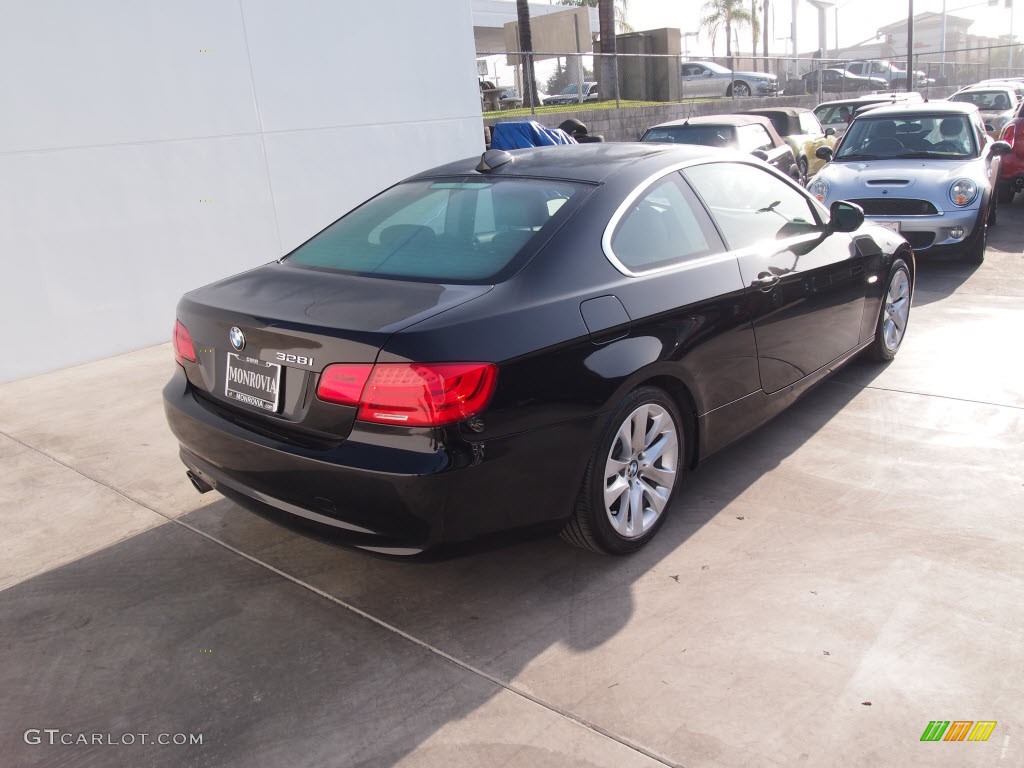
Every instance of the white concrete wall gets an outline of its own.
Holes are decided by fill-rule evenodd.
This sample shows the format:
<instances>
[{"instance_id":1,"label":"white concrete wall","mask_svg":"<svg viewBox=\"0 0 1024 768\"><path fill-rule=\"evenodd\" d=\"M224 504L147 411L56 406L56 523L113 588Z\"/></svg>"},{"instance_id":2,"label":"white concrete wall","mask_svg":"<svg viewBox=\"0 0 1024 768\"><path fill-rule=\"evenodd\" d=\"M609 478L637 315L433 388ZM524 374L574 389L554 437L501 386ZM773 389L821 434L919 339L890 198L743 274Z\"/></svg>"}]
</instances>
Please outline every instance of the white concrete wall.
<instances>
[{"instance_id":1,"label":"white concrete wall","mask_svg":"<svg viewBox=\"0 0 1024 768\"><path fill-rule=\"evenodd\" d=\"M483 151L469 0L392 0L385 4L344 0L55 0L15 1L0 2L0 330L0 381L16 379L169 340L178 296L191 288L277 258L383 186L431 166Z\"/></svg>"}]
</instances>

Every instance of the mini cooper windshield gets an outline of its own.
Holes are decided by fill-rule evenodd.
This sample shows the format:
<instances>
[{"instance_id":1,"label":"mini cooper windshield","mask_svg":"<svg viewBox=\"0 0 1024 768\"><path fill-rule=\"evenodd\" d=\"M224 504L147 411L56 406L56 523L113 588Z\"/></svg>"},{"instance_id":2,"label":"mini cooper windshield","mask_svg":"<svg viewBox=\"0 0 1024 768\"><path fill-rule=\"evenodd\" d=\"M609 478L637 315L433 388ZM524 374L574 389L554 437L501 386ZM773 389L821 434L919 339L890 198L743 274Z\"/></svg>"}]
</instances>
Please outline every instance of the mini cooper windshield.
<instances>
[{"instance_id":1,"label":"mini cooper windshield","mask_svg":"<svg viewBox=\"0 0 1024 768\"><path fill-rule=\"evenodd\" d=\"M870 118L858 117L850 127L835 157L836 161L907 159L953 159L960 160L978 157L978 147L967 116L955 115L946 117L930 116L915 116L904 119L887 117Z\"/></svg>"},{"instance_id":2,"label":"mini cooper windshield","mask_svg":"<svg viewBox=\"0 0 1024 768\"><path fill-rule=\"evenodd\" d=\"M583 197L588 185L558 180L521 179L457 180L415 180L392 187L329 226L285 257L290 264L356 275L447 283L485 283L501 281L514 272L532 252L535 238L558 227Z\"/></svg>"}]
</instances>

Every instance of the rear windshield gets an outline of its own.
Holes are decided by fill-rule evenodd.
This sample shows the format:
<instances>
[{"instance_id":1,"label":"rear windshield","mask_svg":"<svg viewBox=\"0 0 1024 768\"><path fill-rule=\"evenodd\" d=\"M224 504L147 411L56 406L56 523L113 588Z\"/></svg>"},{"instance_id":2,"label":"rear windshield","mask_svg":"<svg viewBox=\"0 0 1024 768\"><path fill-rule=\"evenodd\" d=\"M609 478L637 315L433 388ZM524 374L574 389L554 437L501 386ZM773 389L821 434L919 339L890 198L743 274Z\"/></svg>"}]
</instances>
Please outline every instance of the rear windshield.
<instances>
[{"instance_id":1,"label":"rear windshield","mask_svg":"<svg viewBox=\"0 0 1024 768\"><path fill-rule=\"evenodd\" d=\"M658 127L652 128L640 139L644 142L678 143L718 147L735 147L736 143L735 130L732 126L696 125L685 125Z\"/></svg>"},{"instance_id":2,"label":"rear windshield","mask_svg":"<svg viewBox=\"0 0 1024 768\"><path fill-rule=\"evenodd\" d=\"M449 283L496 283L512 274L532 252L535 244L560 225L581 202L590 186L574 182L513 178L485 180L473 179L411 181L394 186L338 220L285 257L290 263L352 274Z\"/></svg>"}]
</instances>

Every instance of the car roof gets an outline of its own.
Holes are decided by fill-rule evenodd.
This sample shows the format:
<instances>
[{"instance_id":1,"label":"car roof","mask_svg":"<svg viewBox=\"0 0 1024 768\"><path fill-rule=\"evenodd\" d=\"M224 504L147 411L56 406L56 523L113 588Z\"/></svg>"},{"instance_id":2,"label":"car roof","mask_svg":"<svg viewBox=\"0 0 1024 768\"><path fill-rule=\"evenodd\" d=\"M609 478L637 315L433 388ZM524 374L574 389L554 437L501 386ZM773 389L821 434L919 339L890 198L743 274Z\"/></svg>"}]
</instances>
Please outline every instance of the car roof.
<instances>
[{"instance_id":1,"label":"car roof","mask_svg":"<svg viewBox=\"0 0 1024 768\"><path fill-rule=\"evenodd\" d=\"M771 121L765 116L753 114L722 114L718 115L707 115L660 123L650 128L659 128L689 124L698 125L725 125L736 126L754 124L766 124L771 125Z\"/></svg>"},{"instance_id":2,"label":"car roof","mask_svg":"<svg viewBox=\"0 0 1024 768\"><path fill-rule=\"evenodd\" d=\"M546 146L508 151L513 160L483 174L475 169L482 158L477 155L434 168L415 175L413 179L461 176L522 177L560 179L594 183L599 183L627 169L649 166L652 172L672 164L700 160L712 155L719 159L750 160L750 155L736 151L693 145L631 142L609 142L574 145Z\"/></svg>"},{"instance_id":3,"label":"car roof","mask_svg":"<svg viewBox=\"0 0 1024 768\"><path fill-rule=\"evenodd\" d=\"M775 114L782 114L790 116L796 116L802 113L812 112L810 109L801 107L762 107L743 111L744 114L748 114L765 116L770 113Z\"/></svg>"},{"instance_id":4,"label":"car roof","mask_svg":"<svg viewBox=\"0 0 1024 768\"><path fill-rule=\"evenodd\" d=\"M870 94L842 99L833 100L819 103L814 109L814 112L823 107L828 107L840 105L844 105L875 103L889 101L898 104L907 102L911 98L916 99L911 103L920 103L921 97L919 93L915 92L907 92L905 93L886 93Z\"/></svg>"},{"instance_id":5,"label":"car roof","mask_svg":"<svg viewBox=\"0 0 1024 768\"><path fill-rule=\"evenodd\" d=\"M978 112L978 108L973 104L961 102L933 101L931 102L909 103L901 103L880 107L870 110L870 117L894 117L899 118L907 115L922 116L953 116L958 114L967 115ZM861 119L860 115L855 119Z\"/></svg>"},{"instance_id":6,"label":"car roof","mask_svg":"<svg viewBox=\"0 0 1024 768\"><path fill-rule=\"evenodd\" d=\"M1015 92L1015 85L999 83L990 83L986 84L976 84L962 88L953 95L965 92L987 91L1006 92ZM1021 85L1018 82L1017 86Z\"/></svg>"}]
</instances>

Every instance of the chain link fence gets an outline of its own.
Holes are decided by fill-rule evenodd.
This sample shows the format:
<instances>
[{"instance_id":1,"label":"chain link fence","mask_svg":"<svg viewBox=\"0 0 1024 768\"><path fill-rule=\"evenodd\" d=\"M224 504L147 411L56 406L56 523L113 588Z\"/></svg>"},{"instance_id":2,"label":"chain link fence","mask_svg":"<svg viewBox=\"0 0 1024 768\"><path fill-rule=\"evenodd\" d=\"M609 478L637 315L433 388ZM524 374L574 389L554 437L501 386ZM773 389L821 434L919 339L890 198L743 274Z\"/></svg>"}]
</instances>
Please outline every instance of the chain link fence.
<instances>
[{"instance_id":1,"label":"chain link fence","mask_svg":"<svg viewBox=\"0 0 1024 768\"><path fill-rule=\"evenodd\" d=\"M511 116L601 107L637 107L694 100L784 95L814 95L821 101L883 91L918 91L925 97L942 98L960 87L998 77L1024 77L1024 51L1018 45L957 50L914 56L913 75L908 75L906 61L877 59L765 57L738 56L695 59L679 55L636 53L600 54L596 53L502 52L477 54L494 66L494 74L480 75L482 112ZM537 87L536 99L532 99L522 82L531 62Z\"/></svg>"}]
</instances>

